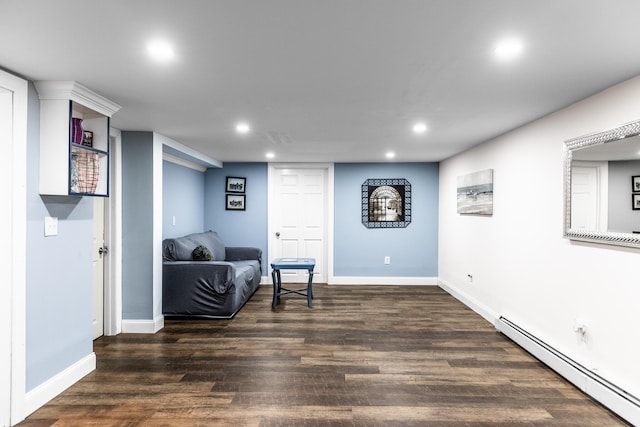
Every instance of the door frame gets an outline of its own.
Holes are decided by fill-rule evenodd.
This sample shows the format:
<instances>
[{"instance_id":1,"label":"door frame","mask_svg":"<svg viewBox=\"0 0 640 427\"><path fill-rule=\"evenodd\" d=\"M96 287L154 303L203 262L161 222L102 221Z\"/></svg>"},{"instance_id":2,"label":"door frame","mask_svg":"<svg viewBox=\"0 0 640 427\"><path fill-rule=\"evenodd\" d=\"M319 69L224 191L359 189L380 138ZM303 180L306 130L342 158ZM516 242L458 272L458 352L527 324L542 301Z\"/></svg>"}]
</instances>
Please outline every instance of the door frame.
<instances>
[{"instance_id":1,"label":"door frame","mask_svg":"<svg viewBox=\"0 0 640 427\"><path fill-rule=\"evenodd\" d=\"M275 252L276 242L275 234L276 230L275 217L275 176L276 170L283 169L325 169L327 177L325 199L325 212L324 216L325 226L325 234L324 238L325 244L325 255L327 274L327 283L331 284L334 278L333 271L333 261L334 251L333 247L334 237L334 163L268 163L268 237L267 264L271 262L272 256Z\"/></svg>"},{"instance_id":2,"label":"door frame","mask_svg":"<svg viewBox=\"0 0 640 427\"><path fill-rule=\"evenodd\" d=\"M0 327L6 327L9 342L1 345L3 353L2 360L9 360L11 378L9 388L8 402L4 401L3 406L8 404L10 425L16 424L25 418L26 377L26 225L27 210L26 206L28 102L28 81L0 70L0 87L12 92L12 139L5 156L0 161L0 167L9 171L10 180L8 187L11 195L8 208L5 212L9 215L8 221L12 230L8 237L9 254L6 258L10 280L9 286L0 286L0 297L9 302L9 323Z\"/></svg>"},{"instance_id":3,"label":"door frame","mask_svg":"<svg viewBox=\"0 0 640 427\"><path fill-rule=\"evenodd\" d=\"M104 233L105 245L110 253L104 258L104 335L111 336L122 333L122 197L122 165L121 161L122 143L121 131L110 127L110 174L109 197L105 198L104 227Z\"/></svg>"}]
</instances>

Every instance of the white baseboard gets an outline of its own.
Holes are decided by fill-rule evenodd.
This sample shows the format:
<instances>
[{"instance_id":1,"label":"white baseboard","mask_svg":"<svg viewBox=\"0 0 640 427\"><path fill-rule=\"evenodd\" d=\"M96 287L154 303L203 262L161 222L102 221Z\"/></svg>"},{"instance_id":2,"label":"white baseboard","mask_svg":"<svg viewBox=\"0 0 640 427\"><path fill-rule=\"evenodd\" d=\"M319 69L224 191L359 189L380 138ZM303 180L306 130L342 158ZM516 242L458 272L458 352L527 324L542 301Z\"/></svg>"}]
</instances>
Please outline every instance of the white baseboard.
<instances>
[{"instance_id":1,"label":"white baseboard","mask_svg":"<svg viewBox=\"0 0 640 427\"><path fill-rule=\"evenodd\" d=\"M329 285L392 285L415 286L437 286L437 277L363 277L341 276L333 276L329 278Z\"/></svg>"},{"instance_id":2,"label":"white baseboard","mask_svg":"<svg viewBox=\"0 0 640 427\"><path fill-rule=\"evenodd\" d=\"M636 398L627 394L609 381L581 367L562 354L547 346L543 342L536 338L528 335L526 331L521 332L505 323L500 316L460 289L443 280L439 279L437 285L495 326L497 330L505 335L573 384L578 388L623 418L635 425L640 425L640 401Z\"/></svg>"},{"instance_id":3,"label":"white baseboard","mask_svg":"<svg viewBox=\"0 0 640 427\"><path fill-rule=\"evenodd\" d=\"M584 392L614 412L634 425L640 425L640 400L594 372L588 369L547 344L539 338L534 336L506 318L500 317L495 322L496 329L537 358Z\"/></svg>"},{"instance_id":4,"label":"white baseboard","mask_svg":"<svg viewBox=\"0 0 640 427\"><path fill-rule=\"evenodd\" d=\"M328 277L328 285L394 285L417 286L437 286L438 284L437 278L433 277L363 277L341 276ZM272 280L270 276L262 276L260 284L272 286Z\"/></svg>"},{"instance_id":5,"label":"white baseboard","mask_svg":"<svg viewBox=\"0 0 640 427\"><path fill-rule=\"evenodd\" d=\"M96 356L93 352L27 393L25 396L25 417L31 414L88 374L96 369Z\"/></svg>"},{"instance_id":6,"label":"white baseboard","mask_svg":"<svg viewBox=\"0 0 640 427\"><path fill-rule=\"evenodd\" d=\"M491 324L495 324L496 319L498 318L497 314L492 311L483 304L478 301L464 292L458 289L442 279L438 279L438 286L457 299L481 316Z\"/></svg>"},{"instance_id":7,"label":"white baseboard","mask_svg":"<svg viewBox=\"0 0 640 427\"><path fill-rule=\"evenodd\" d=\"M122 333L130 333L153 334L164 328L164 316L161 315L152 320L138 319L122 319Z\"/></svg>"}]
</instances>

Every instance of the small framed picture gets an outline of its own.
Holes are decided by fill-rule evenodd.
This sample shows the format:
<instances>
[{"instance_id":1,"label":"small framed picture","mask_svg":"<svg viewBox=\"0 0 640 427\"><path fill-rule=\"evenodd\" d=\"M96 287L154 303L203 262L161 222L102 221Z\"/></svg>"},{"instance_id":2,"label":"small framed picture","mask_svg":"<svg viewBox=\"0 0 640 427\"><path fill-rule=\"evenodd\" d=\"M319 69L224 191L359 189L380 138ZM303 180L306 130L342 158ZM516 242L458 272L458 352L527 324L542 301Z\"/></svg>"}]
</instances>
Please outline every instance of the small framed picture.
<instances>
[{"instance_id":1,"label":"small framed picture","mask_svg":"<svg viewBox=\"0 0 640 427\"><path fill-rule=\"evenodd\" d=\"M226 177L226 192L233 193L245 193L246 185L246 178L242 177Z\"/></svg>"},{"instance_id":2,"label":"small framed picture","mask_svg":"<svg viewBox=\"0 0 640 427\"><path fill-rule=\"evenodd\" d=\"M636 176L632 176L632 191L635 192L640 192L640 175Z\"/></svg>"},{"instance_id":3,"label":"small framed picture","mask_svg":"<svg viewBox=\"0 0 640 427\"><path fill-rule=\"evenodd\" d=\"M246 195L226 194L226 210L240 210L244 211L246 208Z\"/></svg>"},{"instance_id":4,"label":"small framed picture","mask_svg":"<svg viewBox=\"0 0 640 427\"><path fill-rule=\"evenodd\" d=\"M632 206L633 210L640 210L640 194L632 194Z\"/></svg>"},{"instance_id":5,"label":"small framed picture","mask_svg":"<svg viewBox=\"0 0 640 427\"><path fill-rule=\"evenodd\" d=\"M82 145L88 147L93 147L93 132L91 131L84 130L83 133L83 138Z\"/></svg>"}]
</instances>

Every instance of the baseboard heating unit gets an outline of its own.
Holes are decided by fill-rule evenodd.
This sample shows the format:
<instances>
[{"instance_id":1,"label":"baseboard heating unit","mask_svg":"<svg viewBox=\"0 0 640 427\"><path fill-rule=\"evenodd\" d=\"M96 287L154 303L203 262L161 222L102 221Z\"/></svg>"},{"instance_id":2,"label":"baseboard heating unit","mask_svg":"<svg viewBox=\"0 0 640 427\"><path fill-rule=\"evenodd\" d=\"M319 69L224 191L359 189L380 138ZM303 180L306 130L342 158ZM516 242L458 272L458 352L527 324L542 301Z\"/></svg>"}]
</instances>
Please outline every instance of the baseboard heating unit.
<instances>
[{"instance_id":1,"label":"baseboard heating unit","mask_svg":"<svg viewBox=\"0 0 640 427\"><path fill-rule=\"evenodd\" d=\"M581 390L620 416L634 425L640 426L640 400L634 396L558 351L522 328L504 317L499 317L495 322L496 329L569 381Z\"/></svg>"}]
</instances>

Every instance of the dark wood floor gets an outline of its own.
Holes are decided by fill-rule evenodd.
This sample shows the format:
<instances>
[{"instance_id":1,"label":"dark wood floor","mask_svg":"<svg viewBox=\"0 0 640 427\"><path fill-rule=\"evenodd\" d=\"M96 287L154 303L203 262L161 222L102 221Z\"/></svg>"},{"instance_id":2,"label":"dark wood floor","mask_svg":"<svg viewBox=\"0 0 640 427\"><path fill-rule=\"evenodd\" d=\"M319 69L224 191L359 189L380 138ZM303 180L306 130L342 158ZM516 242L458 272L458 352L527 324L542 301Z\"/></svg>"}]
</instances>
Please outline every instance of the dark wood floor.
<instances>
[{"instance_id":1,"label":"dark wood floor","mask_svg":"<svg viewBox=\"0 0 640 427\"><path fill-rule=\"evenodd\" d=\"M30 416L22 425L41 426L428 426L612 426L628 425L499 334L494 327L437 287L354 286L315 286L314 309L307 308L305 298L286 295L276 310L271 310L271 286L263 286L233 320L166 321L164 330L154 335L129 334L99 338L95 343L98 369Z\"/></svg>"}]
</instances>

